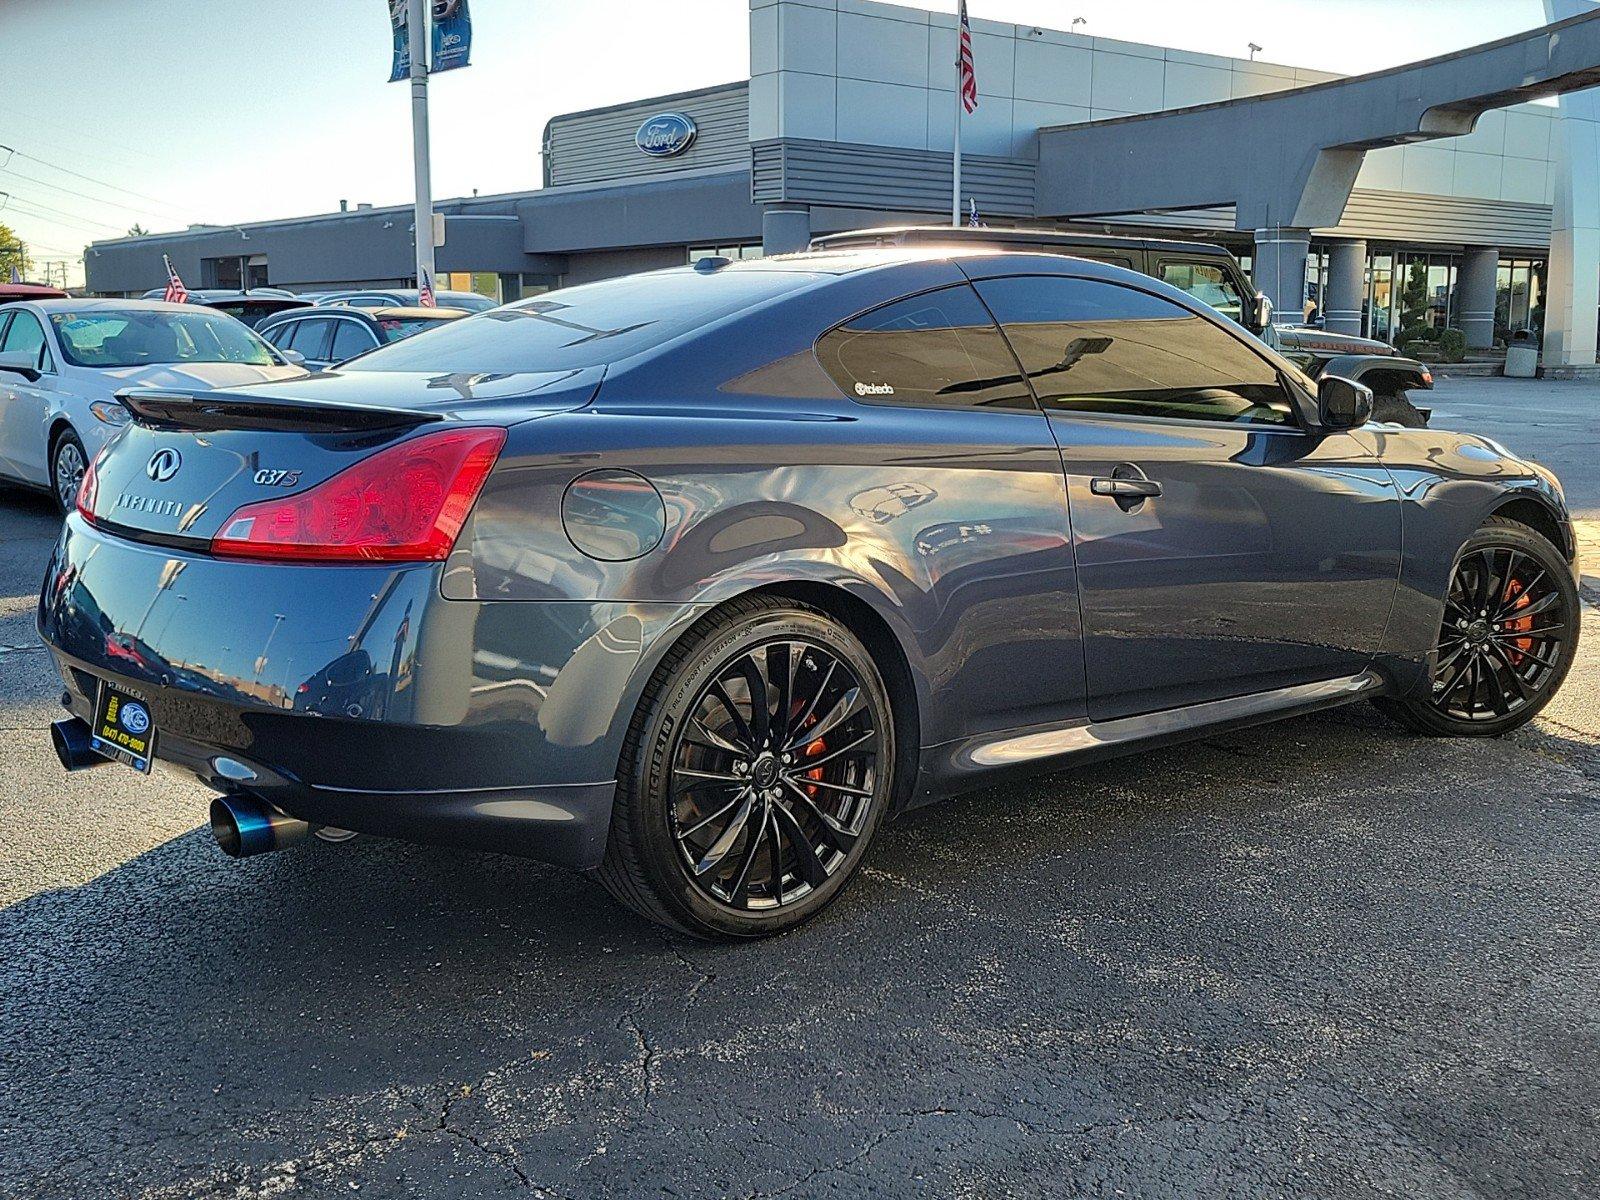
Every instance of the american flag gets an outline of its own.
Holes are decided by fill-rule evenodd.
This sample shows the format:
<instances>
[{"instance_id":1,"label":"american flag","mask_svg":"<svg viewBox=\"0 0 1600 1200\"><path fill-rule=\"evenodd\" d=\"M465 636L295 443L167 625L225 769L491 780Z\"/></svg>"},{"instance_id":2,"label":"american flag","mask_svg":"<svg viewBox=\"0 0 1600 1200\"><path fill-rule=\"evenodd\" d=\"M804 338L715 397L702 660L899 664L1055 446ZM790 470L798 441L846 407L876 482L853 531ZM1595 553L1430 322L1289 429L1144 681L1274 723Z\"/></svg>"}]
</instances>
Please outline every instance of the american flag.
<instances>
[{"instance_id":1,"label":"american flag","mask_svg":"<svg viewBox=\"0 0 1600 1200\"><path fill-rule=\"evenodd\" d=\"M966 0L961 0L959 7L959 36L958 85L963 106L967 114L974 112L978 104L978 96L970 25L968 17Z\"/></svg>"},{"instance_id":2,"label":"american flag","mask_svg":"<svg viewBox=\"0 0 1600 1200\"><path fill-rule=\"evenodd\" d=\"M436 307L436 299L431 284L431 278L425 269L422 274L419 286L419 307Z\"/></svg>"},{"instance_id":3,"label":"american flag","mask_svg":"<svg viewBox=\"0 0 1600 1200\"><path fill-rule=\"evenodd\" d=\"M164 255L163 258L168 277L164 298L167 303L188 303L189 294L170 260L170 256Z\"/></svg>"}]
</instances>

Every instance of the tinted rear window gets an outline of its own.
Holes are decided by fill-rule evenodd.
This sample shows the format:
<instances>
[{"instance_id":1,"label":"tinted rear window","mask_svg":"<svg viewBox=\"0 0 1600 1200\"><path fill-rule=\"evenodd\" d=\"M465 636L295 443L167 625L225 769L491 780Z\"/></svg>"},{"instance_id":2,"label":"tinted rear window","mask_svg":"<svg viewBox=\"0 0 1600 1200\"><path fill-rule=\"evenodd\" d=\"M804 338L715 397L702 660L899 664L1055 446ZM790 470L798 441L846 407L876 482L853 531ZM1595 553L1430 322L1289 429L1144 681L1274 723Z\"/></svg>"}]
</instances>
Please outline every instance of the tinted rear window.
<instances>
[{"instance_id":1,"label":"tinted rear window","mask_svg":"<svg viewBox=\"0 0 1600 1200\"><path fill-rule=\"evenodd\" d=\"M502 373L573 369L617 362L804 284L812 278L806 274L776 271L703 273L687 270L637 275L559 290L447 324L424 338L388 344L350 364L347 370Z\"/></svg>"}]
</instances>

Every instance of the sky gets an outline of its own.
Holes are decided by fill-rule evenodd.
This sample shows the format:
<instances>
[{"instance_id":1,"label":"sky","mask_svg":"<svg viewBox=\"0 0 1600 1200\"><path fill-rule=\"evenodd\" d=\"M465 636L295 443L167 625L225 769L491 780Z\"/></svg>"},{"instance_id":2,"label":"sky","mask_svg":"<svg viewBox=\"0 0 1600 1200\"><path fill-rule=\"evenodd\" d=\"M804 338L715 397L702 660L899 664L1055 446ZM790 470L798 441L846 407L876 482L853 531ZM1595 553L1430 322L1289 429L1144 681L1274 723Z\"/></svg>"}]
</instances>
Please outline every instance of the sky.
<instances>
[{"instance_id":1,"label":"sky","mask_svg":"<svg viewBox=\"0 0 1600 1200\"><path fill-rule=\"evenodd\" d=\"M0 0L0 198L0 216L31 248L34 260L68 260L70 282L82 283L81 250L90 241L124 235L135 222L153 232L197 222L227 224L334 211L340 202L410 203L411 177L408 87L388 82L390 39L385 0ZM531 189L541 182L539 147L544 123L559 113L743 79L748 76L748 0L473 0L473 65L434 78L430 88L434 196L440 198ZM1263 46L1262 59L1345 73L1375 70L1505 36L1543 23L1542 0L968 0L972 17L1063 28L1083 16L1082 33L1243 57L1251 40ZM952 12L956 0L908 0L915 7Z\"/></svg>"}]
</instances>

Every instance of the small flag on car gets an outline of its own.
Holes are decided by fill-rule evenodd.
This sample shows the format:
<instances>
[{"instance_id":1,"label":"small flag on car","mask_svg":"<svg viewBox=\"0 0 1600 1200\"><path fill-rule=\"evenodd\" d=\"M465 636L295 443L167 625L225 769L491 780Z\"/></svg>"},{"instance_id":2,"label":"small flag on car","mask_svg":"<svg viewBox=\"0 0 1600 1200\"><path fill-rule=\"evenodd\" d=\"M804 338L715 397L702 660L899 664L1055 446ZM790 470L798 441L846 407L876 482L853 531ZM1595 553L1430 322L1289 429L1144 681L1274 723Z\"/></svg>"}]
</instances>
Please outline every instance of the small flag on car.
<instances>
[{"instance_id":1,"label":"small flag on car","mask_svg":"<svg viewBox=\"0 0 1600 1200\"><path fill-rule=\"evenodd\" d=\"M20 284L22 281L18 265L14 262L10 269L9 283L13 284Z\"/></svg>"},{"instance_id":2,"label":"small flag on car","mask_svg":"<svg viewBox=\"0 0 1600 1200\"><path fill-rule=\"evenodd\" d=\"M182 304L188 302L189 294L170 260L169 256L163 255L164 264L168 277L164 298L165 302Z\"/></svg>"},{"instance_id":3,"label":"small flag on car","mask_svg":"<svg viewBox=\"0 0 1600 1200\"><path fill-rule=\"evenodd\" d=\"M419 285L419 307L436 307L436 300L431 284L431 277L424 269Z\"/></svg>"}]
</instances>

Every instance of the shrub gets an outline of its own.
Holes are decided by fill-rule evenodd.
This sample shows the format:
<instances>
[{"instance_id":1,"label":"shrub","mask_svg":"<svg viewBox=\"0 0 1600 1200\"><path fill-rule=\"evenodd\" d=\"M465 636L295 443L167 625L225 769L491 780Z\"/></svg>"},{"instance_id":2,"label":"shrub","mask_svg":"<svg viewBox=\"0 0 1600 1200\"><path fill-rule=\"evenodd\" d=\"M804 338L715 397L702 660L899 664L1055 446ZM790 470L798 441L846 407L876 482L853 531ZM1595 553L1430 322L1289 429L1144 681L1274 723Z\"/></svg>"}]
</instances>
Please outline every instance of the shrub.
<instances>
[{"instance_id":1,"label":"shrub","mask_svg":"<svg viewBox=\"0 0 1600 1200\"><path fill-rule=\"evenodd\" d=\"M1431 326L1424 324L1413 324L1402 327L1399 338L1402 343L1411 341L1434 342L1438 340L1440 331Z\"/></svg>"},{"instance_id":2,"label":"shrub","mask_svg":"<svg viewBox=\"0 0 1600 1200\"><path fill-rule=\"evenodd\" d=\"M1465 334L1461 329L1449 328L1441 331L1439 341L1441 355L1446 363L1459 363L1465 360L1467 348Z\"/></svg>"}]
</instances>

